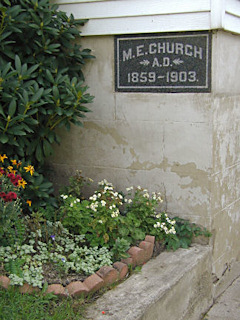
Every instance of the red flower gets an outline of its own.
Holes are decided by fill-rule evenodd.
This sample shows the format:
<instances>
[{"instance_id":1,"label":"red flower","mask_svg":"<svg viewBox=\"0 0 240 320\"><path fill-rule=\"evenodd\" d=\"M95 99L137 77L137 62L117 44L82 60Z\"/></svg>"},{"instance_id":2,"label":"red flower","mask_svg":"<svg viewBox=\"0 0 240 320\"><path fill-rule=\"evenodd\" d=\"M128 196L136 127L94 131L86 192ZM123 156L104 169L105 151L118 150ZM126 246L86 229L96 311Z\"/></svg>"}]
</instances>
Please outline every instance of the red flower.
<instances>
[{"instance_id":1,"label":"red flower","mask_svg":"<svg viewBox=\"0 0 240 320\"><path fill-rule=\"evenodd\" d=\"M8 176L8 179L9 177L11 181L14 186L18 186L18 181L21 180L22 180L22 178L19 174L15 176L14 173L10 173L6 176Z\"/></svg>"},{"instance_id":2,"label":"red flower","mask_svg":"<svg viewBox=\"0 0 240 320\"><path fill-rule=\"evenodd\" d=\"M7 194L7 198L6 198L8 202L12 202L10 201L15 200L17 199L17 194L14 192L10 192Z\"/></svg>"},{"instance_id":3,"label":"red flower","mask_svg":"<svg viewBox=\"0 0 240 320\"><path fill-rule=\"evenodd\" d=\"M5 201L7 196L5 192L0 192L0 197Z\"/></svg>"},{"instance_id":4,"label":"red flower","mask_svg":"<svg viewBox=\"0 0 240 320\"><path fill-rule=\"evenodd\" d=\"M12 202L12 201L17 199L17 194L14 192L10 192L7 194L4 192L0 192L0 196L3 200L5 202Z\"/></svg>"}]
</instances>

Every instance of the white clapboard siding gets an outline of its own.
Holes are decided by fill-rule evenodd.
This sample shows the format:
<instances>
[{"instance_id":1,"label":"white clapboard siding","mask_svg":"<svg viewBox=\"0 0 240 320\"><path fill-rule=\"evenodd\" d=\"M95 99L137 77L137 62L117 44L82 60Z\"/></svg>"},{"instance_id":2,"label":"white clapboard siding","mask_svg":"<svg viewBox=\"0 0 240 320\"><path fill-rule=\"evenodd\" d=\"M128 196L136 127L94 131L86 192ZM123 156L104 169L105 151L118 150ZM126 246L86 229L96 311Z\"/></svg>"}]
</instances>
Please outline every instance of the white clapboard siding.
<instances>
[{"instance_id":1,"label":"white clapboard siding","mask_svg":"<svg viewBox=\"0 0 240 320\"><path fill-rule=\"evenodd\" d=\"M174 14L170 15L146 16L130 17L127 19L123 17L121 18L116 18L114 25L110 19L96 21L98 20L92 20L87 23L81 30L83 35L97 35L118 34L143 33L166 32L174 31L201 30L205 30L207 25L209 25L209 15L205 13L195 15L189 14L180 15Z\"/></svg>"},{"instance_id":2,"label":"white clapboard siding","mask_svg":"<svg viewBox=\"0 0 240 320\"><path fill-rule=\"evenodd\" d=\"M52 0L53 3L59 4L60 9L68 13L73 13L76 19L88 19L88 22L81 29L83 36L141 33L167 32L178 31L192 31L218 29L223 29L240 34L240 0Z\"/></svg>"},{"instance_id":3,"label":"white clapboard siding","mask_svg":"<svg viewBox=\"0 0 240 320\"><path fill-rule=\"evenodd\" d=\"M210 4L209 0L196 1L188 0L182 1L179 5L179 0L172 0L168 1L168 5L166 5L166 1L152 0L114 0L110 1L102 1L91 3L87 2L79 4L78 6L75 4L65 4L60 7L68 12L74 12L74 16L79 17L90 19L105 19L121 17L138 16L145 16L149 15L182 13L197 12L203 12L210 11Z\"/></svg>"},{"instance_id":4,"label":"white clapboard siding","mask_svg":"<svg viewBox=\"0 0 240 320\"><path fill-rule=\"evenodd\" d=\"M224 19L223 25L224 29L232 32L240 34L240 0L226 0L225 14Z\"/></svg>"}]
</instances>

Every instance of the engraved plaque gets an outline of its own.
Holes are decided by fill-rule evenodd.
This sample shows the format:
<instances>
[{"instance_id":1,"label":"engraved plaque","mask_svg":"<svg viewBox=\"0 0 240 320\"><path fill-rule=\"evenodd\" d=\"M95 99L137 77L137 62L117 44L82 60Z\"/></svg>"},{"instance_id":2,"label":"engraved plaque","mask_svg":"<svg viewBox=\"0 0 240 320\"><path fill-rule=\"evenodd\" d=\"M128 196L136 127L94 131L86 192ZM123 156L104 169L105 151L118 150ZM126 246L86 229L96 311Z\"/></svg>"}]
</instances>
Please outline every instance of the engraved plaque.
<instances>
[{"instance_id":1,"label":"engraved plaque","mask_svg":"<svg viewBox=\"0 0 240 320\"><path fill-rule=\"evenodd\" d=\"M207 32L188 32L188 33L133 35L115 36L115 90L121 92L162 92L166 93L187 92L211 92L211 33Z\"/></svg>"}]
</instances>

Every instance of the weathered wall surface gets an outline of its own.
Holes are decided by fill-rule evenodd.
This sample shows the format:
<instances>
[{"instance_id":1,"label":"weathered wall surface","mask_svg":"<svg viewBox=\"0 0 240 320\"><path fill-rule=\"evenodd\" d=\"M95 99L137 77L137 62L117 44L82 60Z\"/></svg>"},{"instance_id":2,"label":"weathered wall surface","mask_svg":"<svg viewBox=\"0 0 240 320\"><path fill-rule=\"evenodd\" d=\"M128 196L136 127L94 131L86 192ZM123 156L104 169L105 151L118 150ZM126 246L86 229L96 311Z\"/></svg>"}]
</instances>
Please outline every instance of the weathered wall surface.
<instances>
[{"instance_id":1,"label":"weathered wall surface","mask_svg":"<svg viewBox=\"0 0 240 320\"><path fill-rule=\"evenodd\" d=\"M161 191L164 197L164 207L168 212L201 224L214 231L213 246L214 272L219 278L228 264L240 254L237 243L240 226L239 216L240 182L239 140L240 98L240 37L222 32L218 32L213 35L212 72L212 93L180 93L176 94L150 93L120 93L114 91L114 37L108 36L83 38L83 46L91 48L96 59L88 64L85 69L86 81L95 100L91 107L92 113L87 116L83 129L73 128L70 135L62 132L63 140L61 148L57 147L53 164L62 180L76 169L81 169L84 175L92 178L97 182L105 178L111 182L120 190L132 185L140 185L154 191Z\"/></svg>"},{"instance_id":2,"label":"weathered wall surface","mask_svg":"<svg viewBox=\"0 0 240 320\"><path fill-rule=\"evenodd\" d=\"M213 143L213 168L212 173L211 204L212 228L214 231L213 270L220 279L222 273L239 257L240 206L240 141L239 137L240 131L240 50L240 36L222 32L217 32L214 37L213 56L213 90L212 121Z\"/></svg>"}]
</instances>

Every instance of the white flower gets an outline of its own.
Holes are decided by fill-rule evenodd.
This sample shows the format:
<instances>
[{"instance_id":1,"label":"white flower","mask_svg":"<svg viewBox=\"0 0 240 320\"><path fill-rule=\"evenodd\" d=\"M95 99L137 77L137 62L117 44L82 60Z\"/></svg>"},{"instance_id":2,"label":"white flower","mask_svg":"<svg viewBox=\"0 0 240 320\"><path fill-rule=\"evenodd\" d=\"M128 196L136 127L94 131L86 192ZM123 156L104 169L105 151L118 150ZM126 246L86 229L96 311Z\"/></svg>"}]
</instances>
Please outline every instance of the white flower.
<instances>
[{"instance_id":1,"label":"white flower","mask_svg":"<svg viewBox=\"0 0 240 320\"><path fill-rule=\"evenodd\" d=\"M156 222L158 223L154 224L154 228L159 228L160 226L160 222Z\"/></svg>"},{"instance_id":2,"label":"white flower","mask_svg":"<svg viewBox=\"0 0 240 320\"><path fill-rule=\"evenodd\" d=\"M64 194L60 195L61 198L65 200L66 199L68 198L68 195L65 195Z\"/></svg>"},{"instance_id":3,"label":"white flower","mask_svg":"<svg viewBox=\"0 0 240 320\"><path fill-rule=\"evenodd\" d=\"M126 188L126 191L130 191L133 190L133 186Z\"/></svg>"},{"instance_id":4,"label":"white flower","mask_svg":"<svg viewBox=\"0 0 240 320\"><path fill-rule=\"evenodd\" d=\"M176 234L176 231L174 227L172 227L169 231L169 233L174 234Z\"/></svg>"},{"instance_id":5,"label":"white flower","mask_svg":"<svg viewBox=\"0 0 240 320\"><path fill-rule=\"evenodd\" d=\"M90 206L90 207L94 212L98 211L95 209L98 207L98 203L96 202L97 203L92 203Z\"/></svg>"},{"instance_id":6,"label":"white flower","mask_svg":"<svg viewBox=\"0 0 240 320\"><path fill-rule=\"evenodd\" d=\"M129 204L132 203L132 199L129 199L128 202Z\"/></svg>"},{"instance_id":7,"label":"white flower","mask_svg":"<svg viewBox=\"0 0 240 320\"><path fill-rule=\"evenodd\" d=\"M119 213L119 210L118 209L112 213L111 216L113 218L118 217Z\"/></svg>"},{"instance_id":8,"label":"white flower","mask_svg":"<svg viewBox=\"0 0 240 320\"><path fill-rule=\"evenodd\" d=\"M73 207L73 203L71 201L70 206L71 207Z\"/></svg>"},{"instance_id":9,"label":"white flower","mask_svg":"<svg viewBox=\"0 0 240 320\"><path fill-rule=\"evenodd\" d=\"M97 195L95 193L93 196L89 197L89 200L94 201L98 200L97 199Z\"/></svg>"},{"instance_id":10,"label":"white flower","mask_svg":"<svg viewBox=\"0 0 240 320\"><path fill-rule=\"evenodd\" d=\"M149 198L149 194L148 193L144 193L143 196L144 197L148 199Z\"/></svg>"},{"instance_id":11,"label":"white flower","mask_svg":"<svg viewBox=\"0 0 240 320\"><path fill-rule=\"evenodd\" d=\"M106 205L106 201L102 200L101 201L101 205L104 206Z\"/></svg>"},{"instance_id":12,"label":"white flower","mask_svg":"<svg viewBox=\"0 0 240 320\"><path fill-rule=\"evenodd\" d=\"M140 190L142 189L141 186L138 186L137 189Z\"/></svg>"},{"instance_id":13,"label":"white flower","mask_svg":"<svg viewBox=\"0 0 240 320\"><path fill-rule=\"evenodd\" d=\"M101 220L97 221L101 224L104 222Z\"/></svg>"}]
</instances>

